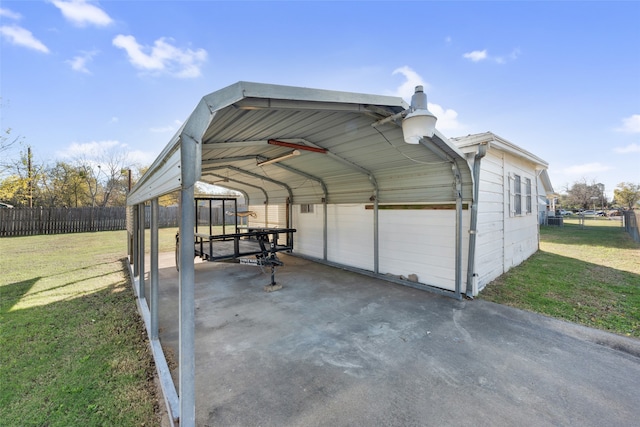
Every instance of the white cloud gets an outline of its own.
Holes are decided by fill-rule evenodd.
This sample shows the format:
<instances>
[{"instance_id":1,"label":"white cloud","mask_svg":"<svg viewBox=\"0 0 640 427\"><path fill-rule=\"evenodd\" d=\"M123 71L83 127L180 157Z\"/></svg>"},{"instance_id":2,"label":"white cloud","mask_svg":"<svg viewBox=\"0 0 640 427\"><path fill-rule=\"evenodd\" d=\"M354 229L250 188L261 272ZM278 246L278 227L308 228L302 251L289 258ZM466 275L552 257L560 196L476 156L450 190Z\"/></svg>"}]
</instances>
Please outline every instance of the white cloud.
<instances>
[{"instance_id":1,"label":"white cloud","mask_svg":"<svg viewBox=\"0 0 640 427\"><path fill-rule=\"evenodd\" d=\"M478 62L487 59L487 49L480 51L474 51L466 53L463 54L463 57L472 61L473 62Z\"/></svg>"},{"instance_id":2,"label":"white cloud","mask_svg":"<svg viewBox=\"0 0 640 427\"><path fill-rule=\"evenodd\" d=\"M24 47L45 53L49 53L49 50L42 42L35 38L31 32L17 25L13 25L9 26L0 26L0 34L11 43L15 45Z\"/></svg>"},{"instance_id":3,"label":"white cloud","mask_svg":"<svg viewBox=\"0 0 640 427\"><path fill-rule=\"evenodd\" d=\"M158 154L139 150L131 150L128 144L115 140L105 140L103 141L94 141L83 143L73 142L63 150L56 152L57 157L64 159L72 160L82 159L95 167L99 166L99 161L102 160L111 153L126 153L126 164L150 165Z\"/></svg>"},{"instance_id":4,"label":"white cloud","mask_svg":"<svg viewBox=\"0 0 640 427\"><path fill-rule=\"evenodd\" d=\"M115 148L123 148L127 146L116 140L107 140L103 141L95 141L84 143L73 142L68 147L63 150L58 152L57 155L62 158L68 158L72 159L77 158L86 158L90 159L97 158L109 151Z\"/></svg>"},{"instance_id":5,"label":"white cloud","mask_svg":"<svg viewBox=\"0 0 640 427\"><path fill-rule=\"evenodd\" d=\"M412 95L415 93L415 86L422 85L426 92L430 86L425 82L421 76L408 66L403 66L393 71L393 74L400 74L404 76L406 80L395 91L394 95L402 97L406 102L410 104ZM459 131L465 127L457 121L458 113L452 109L447 109L438 104L428 102L427 107L437 118L436 128L441 131Z\"/></svg>"},{"instance_id":6,"label":"white cloud","mask_svg":"<svg viewBox=\"0 0 640 427\"><path fill-rule=\"evenodd\" d=\"M406 80L395 90L394 96L399 96L406 100L410 100L415 91L415 87L419 85L423 86L425 91L429 90L429 85L425 83L421 76L408 66L403 66L393 71L392 75L400 74L404 76Z\"/></svg>"},{"instance_id":7,"label":"white cloud","mask_svg":"<svg viewBox=\"0 0 640 427\"><path fill-rule=\"evenodd\" d=\"M15 20L19 20L21 19L21 15L8 9L0 8L0 16Z\"/></svg>"},{"instance_id":8,"label":"white cloud","mask_svg":"<svg viewBox=\"0 0 640 427\"><path fill-rule=\"evenodd\" d=\"M499 64L504 64L510 61L514 61L520 56L521 52L519 48L515 48L510 54L501 56L495 56L489 55L486 49L480 51L478 50L466 53L463 54L463 57L472 61L473 62L478 62L486 60L490 60L495 62Z\"/></svg>"},{"instance_id":9,"label":"white cloud","mask_svg":"<svg viewBox=\"0 0 640 427\"><path fill-rule=\"evenodd\" d=\"M179 120L175 120L173 125L171 125L160 127L150 128L149 130L154 133L158 133L175 132L182 124L183 123Z\"/></svg>"},{"instance_id":10,"label":"white cloud","mask_svg":"<svg viewBox=\"0 0 640 427\"><path fill-rule=\"evenodd\" d=\"M623 154L628 153L640 153L640 144L634 143L632 143L624 147L618 147L613 150L617 153Z\"/></svg>"},{"instance_id":11,"label":"white cloud","mask_svg":"<svg viewBox=\"0 0 640 427\"><path fill-rule=\"evenodd\" d=\"M200 66L206 61L207 53L204 49L190 50L192 49L181 49L170 44L170 39L162 38L155 41L153 47L141 46L133 36L118 35L113 40L113 45L126 51L129 57L130 63L137 68L148 71L155 72L166 73L175 77L184 78L192 78L200 76Z\"/></svg>"},{"instance_id":12,"label":"white cloud","mask_svg":"<svg viewBox=\"0 0 640 427\"><path fill-rule=\"evenodd\" d=\"M119 118L115 116L113 116L109 121L110 124L118 123L119 122Z\"/></svg>"},{"instance_id":13,"label":"white cloud","mask_svg":"<svg viewBox=\"0 0 640 427\"><path fill-rule=\"evenodd\" d=\"M56 0L51 1L61 12L66 19L76 25L82 27L89 25L94 25L100 27L109 26L113 21L109 15L97 6L84 0L72 0L68 1Z\"/></svg>"},{"instance_id":14,"label":"white cloud","mask_svg":"<svg viewBox=\"0 0 640 427\"><path fill-rule=\"evenodd\" d=\"M622 119L622 126L614 130L627 133L640 133L640 114L635 114L628 117Z\"/></svg>"},{"instance_id":15,"label":"white cloud","mask_svg":"<svg viewBox=\"0 0 640 427\"><path fill-rule=\"evenodd\" d=\"M437 118L436 128L441 131L461 131L465 127L457 120L458 114L455 110L451 109L446 109L439 105L428 102L428 108Z\"/></svg>"},{"instance_id":16,"label":"white cloud","mask_svg":"<svg viewBox=\"0 0 640 427\"><path fill-rule=\"evenodd\" d=\"M155 153L147 152L140 150L133 150L127 152L127 163L132 164L136 164L144 166L148 166L155 160L159 153Z\"/></svg>"},{"instance_id":17,"label":"white cloud","mask_svg":"<svg viewBox=\"0 0 640 427\"><path fill-rule=\"evenodd\" d=\"M509 55L505 56L497 56L493 58L494 61L499 64L504 64L510 61L516 60L520 54L520 49L515 48Z\"/></svg>"},{"instance_id":18,"label":"white cloud","mask_svg":"<svg viewBox=\"0 0 640 427\"><path fill-rule=\"evenodd\" d=\"M70 64L72 69L79 72L82 72L87 74L91 74L87 67L87 63L90 62L97 53L98 52L94 51L90 52L82 52L82 54L73 58L72 60L65 61Z\"/></svg>"},{"instance_id":19,"label":"white cloud","mask_svg":"<svg viewBox=\"0 0 640 427\"><path fill-rule=\"evenodd\" d=\"M564 168L562 172L567 175L577 176L583 176L599 172L604 172L612 169L612 167L605 165L598 162L588 163L580 165L576 165Z\"/></svg>"}]
</instances>

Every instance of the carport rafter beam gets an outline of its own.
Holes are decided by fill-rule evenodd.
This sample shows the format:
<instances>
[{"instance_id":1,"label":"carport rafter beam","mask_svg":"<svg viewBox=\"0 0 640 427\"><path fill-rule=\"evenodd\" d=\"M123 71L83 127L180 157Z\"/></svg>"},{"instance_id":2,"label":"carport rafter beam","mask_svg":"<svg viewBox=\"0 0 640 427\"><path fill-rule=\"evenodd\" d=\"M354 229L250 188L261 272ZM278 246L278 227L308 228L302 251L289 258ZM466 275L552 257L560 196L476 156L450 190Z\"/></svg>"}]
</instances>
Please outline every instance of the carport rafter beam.
<instances>
[{"instance_id":1,"label":"carport rafter beam","mask_svg":"<svg viewBox=\"0 0 640 427\"><path fill-rule=\"evenodd\" d=\"M223 166L207 167L208 168L203 167L203 172L207 172L212 171L224 169L229 169L239 173L254 177L255 178L264 180L272 183L282 187L287 190L288 193L291 200L293 200L293 194L291 188L287 184L273 179L253 172L230 165L221 165Z\"/></svg>"},{"instance_id":2,"label":"carport rafter beam","mask_svg":"<svg viewBox=\"0 0 640 427\"><path fill-rule=\"evenodd\" d=\"M306 145L312 148L325 151L319 154L324 154L342 164L367 176L376 191L378 188L377 180L374 174L370 171L363 167L343 158L327 149L302 138L289 138L282 142L299 145ZM236 147L269 145L269 140L252 140L250 141L228 141L208 142L204 145L215 144L222 144ZM229 161L238 161L249 160L254 158L267 159L266 157L259 155L248 155L244 156L237 156L224 158L210 159L203 159L202 163L203 165L219 163L223 163ZM305 148L297 147L303 149ZM314 179L318 180L319 178Z\"/></svg>"},{"instance_id":3,"label":"carport rafter beam","mask_svg":"<svg viewBox=\"0 0 640 427\"><path fill-rule=\"evenodd\" d=\"M292 173L302 176L311 180L314 180L320 184L323 190L324 195L322 203L323 203L323 259L326 260L328 259L328 194L328 190L326 185L322 179L306 173L294 168L284 164L280 163L274 163L273 165L280 168L284 169ZM259 157L264 157L262 156L256 156Z\"/></svg>"},{"instance_id":4,"label":"carport rafter beam","mask_svg":"<svg viewBox=\"0 0 640 427\"><path fill-rule=\"evenodd\" d=\"M431 139L427 138L421 138L420 143L439 157L443 160L450 163L454 163L454 159L431 140L432 139L439 139L435 133Z\"/></svg>"},{"instance_id":5,"label":"carport rafter beam","mask_svg":"<svg viewBox=\"0 0 640 427\"><path fill-rule=\"evenodd\" d=\"M268 205L269 199L268 194L264 188L238 180L231 178L215 173L207 172L207 175L209 175L224 179L228 179L228 181L238 183L242 185L250 187L255 188L263 192L265 200ZM247 201L247 205L249 204L248 197L247 193L242 190L228 186L228 188L237 191L241 192Z\"/></svg>"},{"instance_id":6,"label":"carport rafter beam","mask_svg":"<svg viewBox=\"0 0 640 427\"><path fill-rule=\"evenodd\" d=\"M257 155L246 155L244 156L239 156L227 157L211 159L207 159L202 161L203 166L214 164L225 163L230 162L250 160L256 159Z\"/></svg>"},{"instance_id":7,"label":"carport rafter beam","mask_svg":"<svg viewBox=\"0 0 640 427\"><path fill-rule=\"evenodd\" d=\"M328 190L326 185L322 179L318 177L299 170L290 166L280 163L273 163L272 165L286 170L294 174L296 174L308 179L318 182L322 187L325 199L328 197ZM254 156L259 161L264 161L269 159L261 155Z\"/></svg>"},{"instance_id":8,"label":"carport rafter beam","mask_svg":"<svg viewBox=\"0 0 640 427\"><path fill-rule=\"evenodd\" d=\"M375 176L372 172L361 166L334 153L327 149L326 150L325 154L334 160L338 162L367 176L373 186L375 191L378 192L378 187L377 180ZM324 148L314 143L308 141L304 139L300 139L301 142L303 142L311 147L324 149Z\"/></svg>"}]
</instances>

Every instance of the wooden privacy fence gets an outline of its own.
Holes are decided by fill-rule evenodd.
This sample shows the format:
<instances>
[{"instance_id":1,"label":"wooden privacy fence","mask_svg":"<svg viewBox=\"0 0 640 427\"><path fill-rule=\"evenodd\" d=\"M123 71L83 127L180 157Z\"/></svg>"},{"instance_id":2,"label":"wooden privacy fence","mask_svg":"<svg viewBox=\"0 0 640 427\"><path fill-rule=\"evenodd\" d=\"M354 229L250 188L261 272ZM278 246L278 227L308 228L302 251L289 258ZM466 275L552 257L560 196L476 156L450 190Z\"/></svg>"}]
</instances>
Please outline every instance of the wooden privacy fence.
<instances>
[{"instance_id":1,"label":"wooden privacy fence","mask_svg":"<svg viewBox=\"0 0 640 427\"><path fill-rule=\"evenodd\" d=\"M126 229L126 207L84 207L82 208L15 208L11 209L5 208L0 209L0 237L51 234L122 230ZM159 227L178 227L178 207L161 207L159 214ZM147 226L150 219L150 211L147 206L146 213Z\"/></svg>"}]
</instances>

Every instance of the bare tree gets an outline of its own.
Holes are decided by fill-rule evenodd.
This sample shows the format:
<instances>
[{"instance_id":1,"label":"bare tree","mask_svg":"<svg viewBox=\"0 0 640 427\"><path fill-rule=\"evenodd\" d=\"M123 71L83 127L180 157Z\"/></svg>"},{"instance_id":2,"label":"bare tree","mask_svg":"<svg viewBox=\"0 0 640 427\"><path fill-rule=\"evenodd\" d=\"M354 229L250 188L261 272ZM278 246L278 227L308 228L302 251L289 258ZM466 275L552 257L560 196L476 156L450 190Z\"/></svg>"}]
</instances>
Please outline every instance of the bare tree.
<instances>
[{"instance_id":1,"label":"bare tree","mask_svg":"<svg viewBox=\"0 0 640 427\"><path fill-rule=\"evenodd\" d=\"M127 182L127 176L122 172L131 168L127 162L128 154L126 151L117 148L97 154L93 159L86 156L80 157L76 159L76 164L85 183L85 190L92 206L108 206L114 204L123 204L126 196Z\"/></svg>"},{"instance_id":2,"label":"bare tree","mask_svg":"<svg viewBox=\"0 0 640 427\"><path fill-rule=\"evenodd\" d=\"M103 175L103 186L100 206L107 206L116 199L120 199L119 201L123 202L123 194L126 198L127 179L122 172L129 169L127 162L127 153L122 150L111 150L105 154L99 167Z\"/></svg>"},{"instance_id":3,"label":"bare tree","mask_svg":"<svg viewBox=\"0 0 640 427\"><path fill-rule=\"evenodd\" d=\"M575 182L569 190L568 188L568 200L572 205L577 206L583 209L587 209L595 203L594 200L600 201L603 196L603 188L602 184L597 184L593 182L589 185L584 177L581 182Z\"/></svg>"}]
</instances>

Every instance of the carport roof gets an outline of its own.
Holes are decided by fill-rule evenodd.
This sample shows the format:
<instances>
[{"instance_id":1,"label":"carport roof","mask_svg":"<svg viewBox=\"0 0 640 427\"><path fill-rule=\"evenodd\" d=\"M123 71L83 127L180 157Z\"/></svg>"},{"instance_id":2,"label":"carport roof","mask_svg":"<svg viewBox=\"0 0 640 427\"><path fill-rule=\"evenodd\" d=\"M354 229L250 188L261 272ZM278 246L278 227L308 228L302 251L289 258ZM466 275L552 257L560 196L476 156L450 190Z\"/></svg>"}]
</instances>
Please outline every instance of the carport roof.
<instances>
[{"instance_id":1,"label":"carport roof","mask_svg":"<svg viewBox=\"0 0 640 427\"><path fill-rule=\"evenodd\" d=\"M242 192L251 204L284 203L288 198L291 203L366 203L376 198L381 203L445 203L455 201L455 188L453 184L452 163L456 162L461 174L464 200L471 199L471 174L463 153L439 132L419 145L404 144L400 114L409 107L400 97L394 97L245 82L239 82L203 97L196 108L130 193L127 204L134 205L178 189L185 183L184 168L195 169L195 179ZM193 165L184 164L180 154L185 144L196 144ZM258 164L290 153L295 150L300 154L266 165Z\"/></svg>"}]
</instances>

